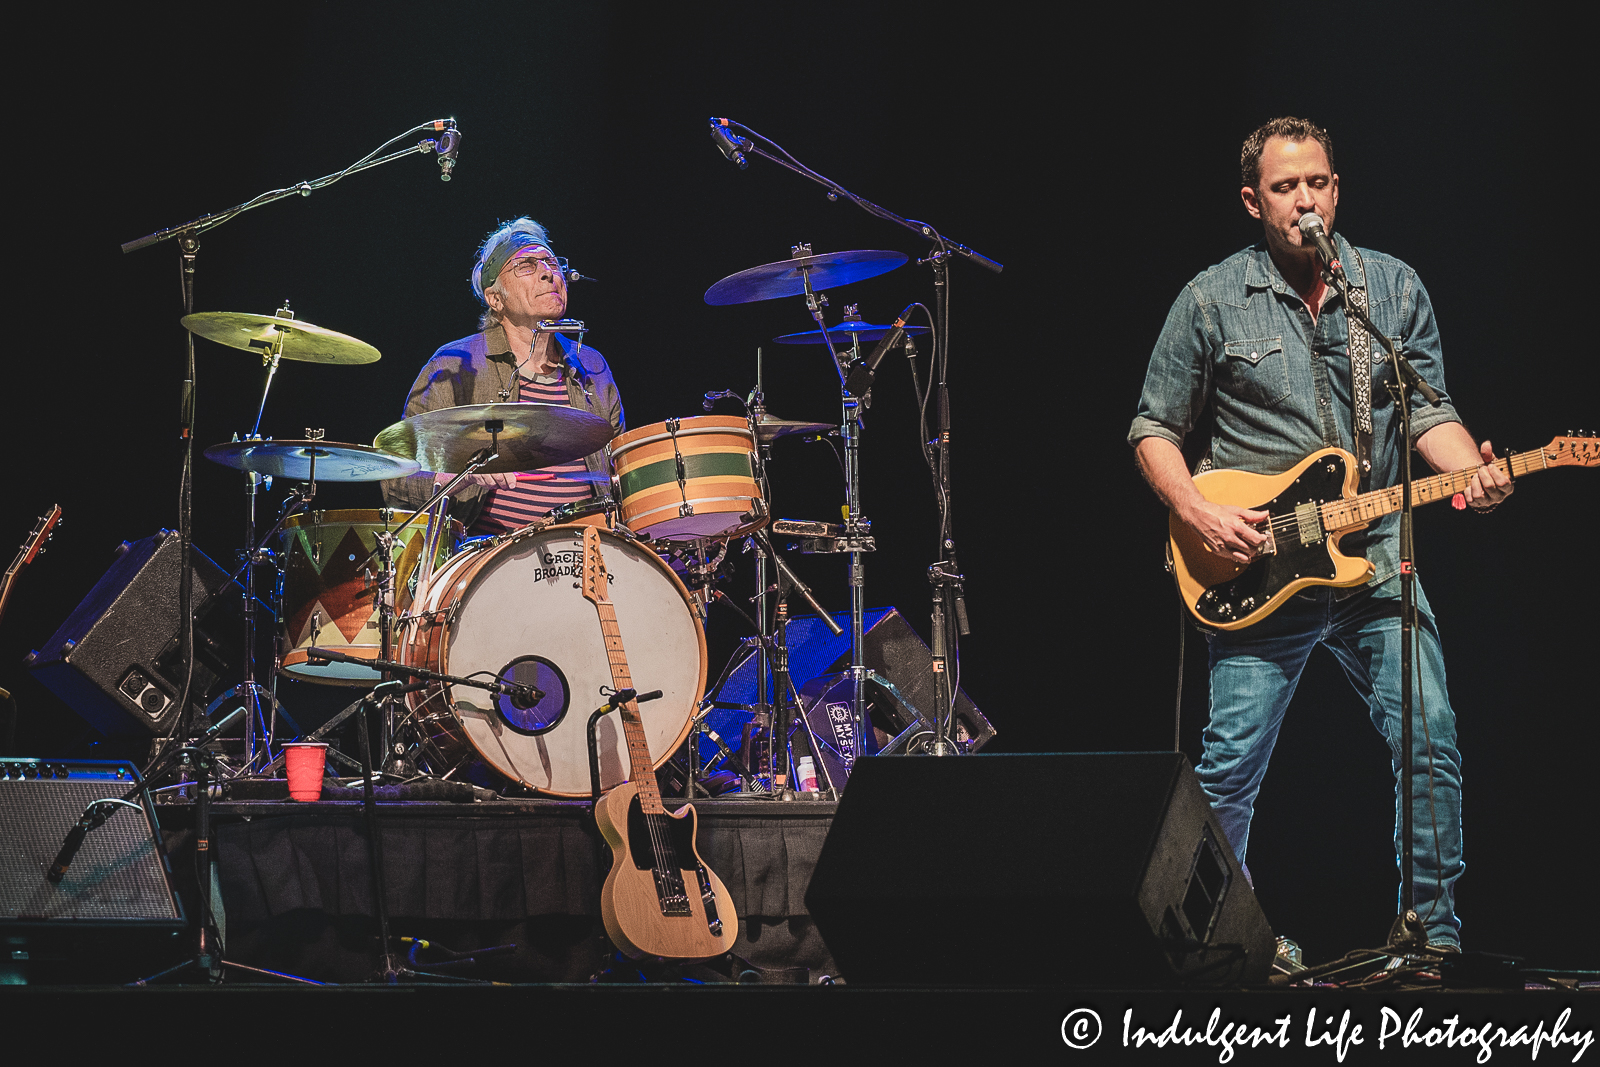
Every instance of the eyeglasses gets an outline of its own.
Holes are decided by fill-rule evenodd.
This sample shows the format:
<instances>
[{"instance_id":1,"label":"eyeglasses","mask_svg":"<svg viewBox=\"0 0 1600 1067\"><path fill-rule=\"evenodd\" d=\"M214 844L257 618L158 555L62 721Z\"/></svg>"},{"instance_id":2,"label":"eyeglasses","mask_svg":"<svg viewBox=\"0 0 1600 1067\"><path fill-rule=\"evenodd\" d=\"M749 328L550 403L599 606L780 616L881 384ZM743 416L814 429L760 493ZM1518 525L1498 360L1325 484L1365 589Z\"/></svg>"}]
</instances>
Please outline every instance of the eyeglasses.
<instances>
[{"instance_id":1,"label":"eyeglasses","mask_svg":"<svg viewBox=\"0 0 1600 1067\"><path fill-rule=\"evenodd\" d=\"M568 271L568 260L563 257L527 256L513 261L505 269L520 278L525 278L546 270L551 270L565 277Z\"/></svg>"}]
</instances>

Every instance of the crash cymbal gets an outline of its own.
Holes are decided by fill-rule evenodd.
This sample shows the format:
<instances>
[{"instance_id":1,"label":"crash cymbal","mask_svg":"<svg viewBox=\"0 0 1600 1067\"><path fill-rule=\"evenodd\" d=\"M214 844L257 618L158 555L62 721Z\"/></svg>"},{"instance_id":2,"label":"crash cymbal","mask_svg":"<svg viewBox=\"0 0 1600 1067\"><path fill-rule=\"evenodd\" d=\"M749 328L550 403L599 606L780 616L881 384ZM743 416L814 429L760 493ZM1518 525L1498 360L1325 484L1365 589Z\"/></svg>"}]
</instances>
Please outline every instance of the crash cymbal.
<instances>
[{"instance_id":1,"label":"crash cymbal","mask_svg":"<svg viewBox=\"0 0 1600 1067\"><path fill-rule=\"evenodd\" d=\"M892 325L875 325L856 320L846 320L828 330L829 339L836 345L851 345L856 338L863 342L879 340L893 329ZM792 345L803 344L824 344L823 330L812 330L784 335L774 338L775 343ZM916 326L906 326L903 331L909 335L920 335L929 332L928 327Z\"/></svg>"},{"instance_id":2,"label":"crash cymbal","mask_svg":"<svg viewBox=\"0 0 1600 1067\"><path fill-rule=\"evenodd\" d=\"M499 458L479 471L485 473L528 471L576 460L601 448L614 435L609 421L583 410L560 405L529 403L501 403L460 406L419 413L383 429L373 441L378 449L417 460L425 471L460 473L479 449L490 446L494 436L489 431L491 424L498 435Z\"/></svg>"},{"instance_id":3,"label":"crash cymbal","mask_svg":"<svg viewBox=\"0 0 1600 1067\"><path fill-rule=\"evenodd\" d=\"M834 425L826 423L807 422L781 419L769 414L761 416L757 424L757 436L762 443L767 443L779 437L798 434L807 435L819 435L828 433L836 429Z\"/></svg>"},{"instance_id":4,"label":"crash cymbal","mask_svg":"<svg viewBox=\"0 0 1600 1067\"><path fill-rule=\"evenodd\" d=\"M204 455L212 461L238 469L291 480L305 481L310 479L313 450L316 458L315 474L318 481L337 482L371 482L407 476L421 469L417 462L370 446L317 440L248 440L216 445L206 449Z\"/></svg>"},{"instance_id":5,"label":"crash cymbal","mask_svg":"<svg viewBox=\"0 0 1600 1067\"><path fill-rule=\"evenodd\" d=\"M292 318L248 313L200 312L185 316L181 321L186 328L197 335L230 347L267 353L281 334L283 340L282 359L329 364L362 364L374 362L381 358L379 351L369 344L347 335Z\"/></svg>"},{"instance_id":6,"label":"crash cymbal","mask_svg":"<svg viewBox=\"0 0 1600 1067\"><path fill-rule=\"evenodd\" d=\"M717 282L706 291L704 299L709 305L726 305L800 295L805 292L804 275L809 274L812 291L818 291L851 283L885 273L905 263L909 257L898 252L882 250L857 250L801 256L740 271Z\"/></svg>"}]
</instances>

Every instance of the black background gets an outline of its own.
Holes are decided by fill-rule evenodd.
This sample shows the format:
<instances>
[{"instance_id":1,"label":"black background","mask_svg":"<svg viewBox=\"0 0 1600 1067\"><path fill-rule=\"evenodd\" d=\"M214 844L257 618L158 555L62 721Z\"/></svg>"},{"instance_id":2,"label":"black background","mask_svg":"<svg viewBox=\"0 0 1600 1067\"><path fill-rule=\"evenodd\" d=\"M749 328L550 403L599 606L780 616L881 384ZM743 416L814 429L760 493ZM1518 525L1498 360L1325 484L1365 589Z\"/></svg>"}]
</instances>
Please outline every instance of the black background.
<instances>
[{"instance_id":1,"label":"black background","mask_svg":"<svg viewBox=\"0 0 1600 1067\"><path fill-rule=\"evenodd\" d=\"M1160 562L1166 515L1136 474L1125 439L1153 339L1181 284L1260 235L1238 202L1237 145L1265 118L1299 113L1331 129L1342 190L1338 229L1419 269L1441 322L1451 393L1475 434L1522 450L1597 421L1589 266L1591 88L1578 82L1563 28L1472 5L1250 5L1186 15L1037 15L1038 6L686 6L348 3L220 14L215 4L88 22L65 12L16 42L7 196L12 285L3 384L5 491L0 537L20 542L36 515L60 501L69 519L47 554L24 573L0 631L0 680L20 701L17 750L39 756L104 751L90 730L21 667L107 567L114 545L176 523L183 338L175 245L122 255L120 242L342 167L419 121L453 115L465 135L456 180L443 184L431 158L411 157L243 216L201 238L197 308L268 313L287 297L301 319L363 338L385 355L365 368L284 364L262 431L363 443L398 416L406 387L436 346L471 332L478 307L465 281L476 242L500 219L527 212L547 224L558 252L601 282L576 286L571 309L615 367L631 426L698 413L701 392L753 385L756 346L765 346L769 407L784 418L836 419L838 388L821 350L770 344L808 324L798 299L712 309L701 294L723 275L788 256L790 244L925 252L919 240L761 159L740 173L709 144L706 116L727 115L775 139L813 168L902 215L925 219L1007 266L998 277L965 263L952 270L952 379L957 530L973 631L962 644L962 684L1001 731L992 751L1144 750L1171 745L1178 613ZM1457 893L1467 947L1527 955L1544 965L1595 966L1600 937L1590 873L1595 725L1594 472L1565 470L1529 479L1493 517L1418 510L1418 563L1443 634L1464 755L1467 870ZM1317 654L1303 679L1260 799L1250 860L1268 918L1316 960L1381 941L1393 912L1392 789L1386 750L1330 655ZM870 604L898 606L926 634L935 518L907 372L896 357L881 372L866 430L864 504L881 546L867 568ZM199 446L249 429L262 375L249 355L199 343ZM774 448L775 508L787 517L835 518L843 489L826 447L787 439ZM239 548L241 477L199 459L195 487L195 543L221 559ZM876 321L933 292L927 269L910 266L832 293L831 321L851 302ZM1182 746L1196 758L1205 705L1204 643L1190 634ZM848 605L841 559L808 556L797 564L831 609ZM327 506L376 506L372 487L323 485ZM1056 812L1009 812L1041 826L1040 847L1067 848ZM739 629L725 618L712 631L714 671Z\"/></svg>"}]
</instances>

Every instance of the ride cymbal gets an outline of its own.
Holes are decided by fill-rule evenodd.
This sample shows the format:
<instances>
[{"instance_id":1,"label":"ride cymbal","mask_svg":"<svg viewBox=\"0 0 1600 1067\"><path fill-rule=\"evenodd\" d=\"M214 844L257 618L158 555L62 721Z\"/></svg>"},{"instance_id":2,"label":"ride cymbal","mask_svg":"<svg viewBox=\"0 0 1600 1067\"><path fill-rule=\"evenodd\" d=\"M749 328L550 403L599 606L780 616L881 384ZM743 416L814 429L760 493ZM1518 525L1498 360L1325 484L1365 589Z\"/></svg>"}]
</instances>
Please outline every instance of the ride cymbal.
<instances>
[{"instance_id":1,"label":"ride cymbal","mask_svg":"<svg viewBox=\"0 0 1600 1067\"><path fill-rule=\"evenodd\" d=\"M906 254L884 250L856 250L843 252L803 255L747 269L723 278L706 291L704 299L710 305L729 305L805 294L805 277L809 274L812 291L818 291L866 279L893 270L907 261Z\"/></svg>"}]
</instances>

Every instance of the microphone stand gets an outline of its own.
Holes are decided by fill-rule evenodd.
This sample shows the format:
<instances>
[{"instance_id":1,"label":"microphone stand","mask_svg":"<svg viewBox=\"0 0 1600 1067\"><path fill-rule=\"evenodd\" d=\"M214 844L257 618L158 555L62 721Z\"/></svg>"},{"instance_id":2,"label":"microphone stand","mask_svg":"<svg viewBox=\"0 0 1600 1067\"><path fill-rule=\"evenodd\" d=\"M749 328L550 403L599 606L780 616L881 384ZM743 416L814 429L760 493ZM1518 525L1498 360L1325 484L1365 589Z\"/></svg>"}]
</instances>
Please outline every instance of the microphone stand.
<instances>
[{"instance_id":1,"label":"microphone stand","mask_svg":"<svg viewBox=\"0 0 1600 1067\"><path fill-rule=\"evenodd\" d=\"M1416 389L1432 407L1442 403L1438 393L1431 388L1404 356L1401 347L1376 327L1366 312L1351 302L1348 282L1341 267L1337 270L1319 253L1323 263L1321 275L1325 283L1338 289L1348 317L1354 317L1387 351L1396 379L1388 385L1400 415L1401 500L1399 542L1401 589L1401 771L1402 909L1389 931L1388 947L1395 950L1424 944L1426 933L1414 906L1413 783L1413 700L1414 670L1413 644L1417 621L1416 614L1413 531L1413 491L1411 427L1409 408L1409 390Z\"/></svg>"},{"instance_id":2,"label":"microphone stand","mask_svg":"<svg viewBox=\"0 0 1600 1067\"><path fill-rule=\"evenodd\" d=\"M263 193L236 206L151 233L120 245L125 254L171 239L178 240L184 317L194 312L194 285L200 234L223 224L243 212L295 195L306 196L347 176L413 153L439 152L441 142L426 138L414 146L379 157L379 153L401 140L430 129L445 132L452 148L459 140L453 118L421 124L389 140L351 166L318 179ZM172 737L188 737L193 727L193 710L190 701L194 667L192 555L192 481L196 394L196 365L193 333L185 330L185 374L180 395L180 439L183 443L178 514L179 552L179 642L184 678ZM253 681L250 704L255 707ZM247 622L247 630L253 630L253 620ZM451 177L447 167L442 177Z\"/></svg>"},{"instance_id":3,"label":"microphone stand","mask_svg":"<svg viewBox=\"0 0 1600 1067\"><path fill-rule=\"evenodd\" d=\"M933 252L917 262L933 269L936 297L932 365L938 381L939 429L932 461L940 521L939 558L927 571L933 587L932 627L932 663L938 707L935 716L937 732L929 751L939 756L959 752L953 739L955 691L949 668L958 665L958 636L970 633L952 523L953 511L950 472L951 421L947 374L949 358L949 283L947 265L951 256L960 256L998 274L1004 265L944 236L926 222L904 218L852 192L801 163L780 146L746 126L727 119L711 119L713 136L728 158L740 163L740 151L759 155L825 187L830 201L843 197L868 213L917 233L937 246ZM857 444L861 398L853 394L841 366L841 390L845 416L840 427L846 442L849 506L846 535L851 551L852 627L852 674L854 678L854 715L858 732L863 728L865 669L862 654L864 595L860 559L864 531L858 528L860 521L855 448ZM816 307L808 273L803 273L808 305L837 364L839 359ZM749 135L749 139L729 132L735 130Z\"/></svg>"}]
</instances>

